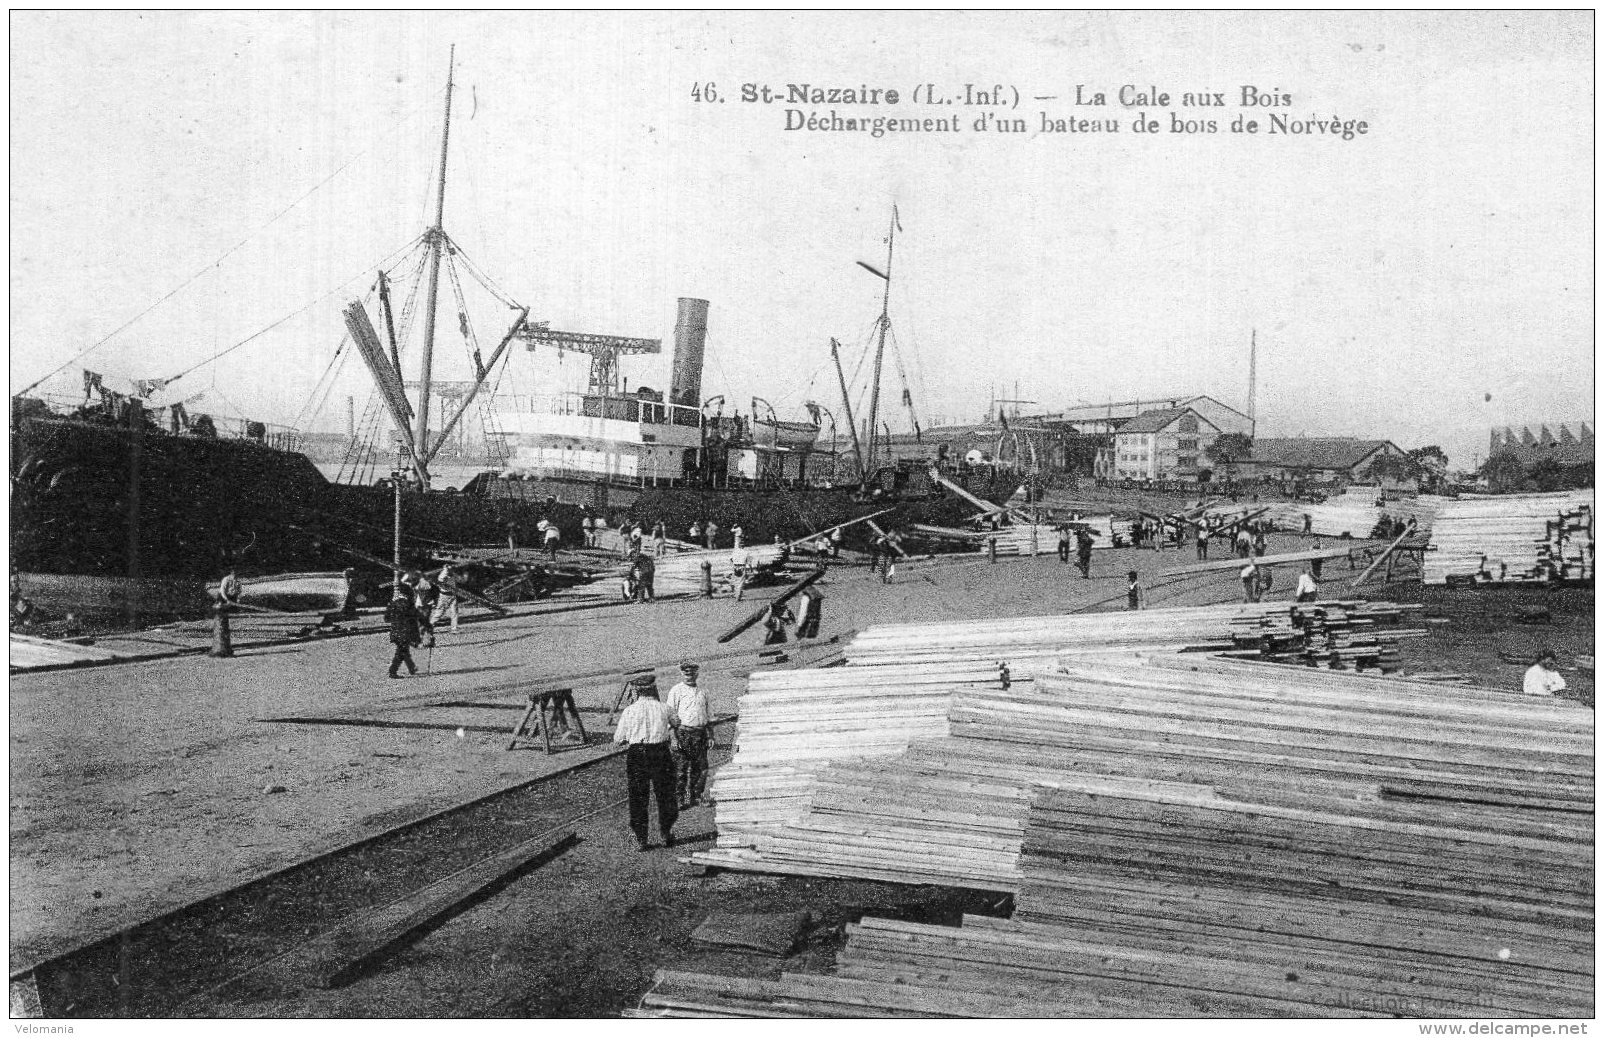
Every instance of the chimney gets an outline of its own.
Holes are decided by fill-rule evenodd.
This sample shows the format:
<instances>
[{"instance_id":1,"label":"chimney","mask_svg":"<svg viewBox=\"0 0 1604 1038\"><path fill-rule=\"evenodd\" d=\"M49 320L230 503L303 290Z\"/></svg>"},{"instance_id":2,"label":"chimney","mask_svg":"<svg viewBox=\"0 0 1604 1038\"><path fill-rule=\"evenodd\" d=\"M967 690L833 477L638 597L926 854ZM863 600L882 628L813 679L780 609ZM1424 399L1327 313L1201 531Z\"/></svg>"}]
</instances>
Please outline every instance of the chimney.
<instances>
[{"instance_id":1,"label":"chimney","mask_svg":"<svg viewBox=\"0 0 1604 1038\"><path fill-rule=\"evenodd\" d=\"M693 407L701 406L701 388L708 309L708 300L681 297L678 302L678 315L675 328L673 364L670 391L670 401L675 404Z\"/></svg>"}]
</instances>

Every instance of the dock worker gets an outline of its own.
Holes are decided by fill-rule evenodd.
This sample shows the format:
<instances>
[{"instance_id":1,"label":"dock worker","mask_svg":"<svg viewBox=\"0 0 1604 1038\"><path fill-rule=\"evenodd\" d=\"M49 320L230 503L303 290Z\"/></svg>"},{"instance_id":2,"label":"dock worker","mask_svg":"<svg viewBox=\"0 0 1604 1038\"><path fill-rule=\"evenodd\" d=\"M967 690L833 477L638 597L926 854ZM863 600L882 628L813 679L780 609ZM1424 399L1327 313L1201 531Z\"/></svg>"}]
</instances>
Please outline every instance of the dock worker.
<instances>
[{"instance_id":1,"label":"dock worker","mask_svg":"<svg viewBox=\"0 0 1604 1038\"><path fill-rule=\"evenodd\" d=\"M712 520L708 520L705 526L705 545L707 549L713 549L716 545L716 540L719 529L718 525Z\"/></svg>"},{"instance_id":2,"label":"dock worker","mask_svg":"<svg viewBox=\"0 0 1604 1038\"><path fill-rule=\"evenodd\" d=\"M1142 591L1138 571L1133 570L1128 572L1127 605L1128 610L1135 611L1141 609Z\"/></svg>"},{"instance_id":3,"label":"dock worker","mask_svg":"<svg viewBox=\"0 0 1604 1038\"><path fill-rule=\"evenodd\" d=\"M1318 593L1318 587L1310 568L1306 567L1299 577L1296 589L1296 602L1312 602L1316 600Z\"/></svg>"},{"instance_id":4,"label":"dock worker","mask_svg":"<svg viewBox=\"0 0 1604 1038\"><path fill-rule=\"evenodd\" d=\"M699 687L699 665L686 660L680 664L681 681L670 690L667 703L678 722L675 734L677 743L676 792L678 806L682 809L699 804L704 791L708 766L708 749L711 730L711 710L705 691Z\"/></svg>"},{"instance_id":5,"label":"dock worker","mask_svg":"<svg viewBox=\"0 0 1604 1038\"><path fill-rule=\"evenodd\" d=\"M1211 532L1205 528L1200 528L1197 533L1196 544L1196 558L1199 560L1207 560L1209 556L1209 542L1211 538Z\"/></svg>"},{"instance_id":6,"label":"dock worker","mask_svg":"<svg viewBox=\"0 0 1604 1038\"><path fill-rule=\"evenodd\" d=\"M843 538L842 528L838 526L830 532L830 554L833 559L838 559L840 556L840 550Z\"/></svg>"},{"instance_id":7,"label":"dock worker","mask_svg":"<svg viewBox=\"0 0 1604 1038\"><path fill-rule=\"evenodd\" d=\"M638 554L642 552L644 543L644 532L639 522L635 522L632 526L628 534L628 549L631 554Z\"/></svg>"},{"instance_id":8,"label":"dock worker","mask_svg":"<svg viewBox=\"0 0 1604 1038\"><path fill-rule=\"evenodd\" d=\"M1092 555L1092 535L1087 531L1082 529L1077 531L1077 564L1082 574L1083 579L1089 579L1089 573Z\"/></svg>"},{"instance_id":9,"label":"dock worker","mask_svg":"<svg viewBox=\"0 0 1604 1038\"><path fill-rule=\"evenodd\" d=\"M674 845L671 831L678 815L675 794L674 766L671 754L670 741L679 722L672 708L659 700L655 679L651 674L630 680L630 690L636 698L622 711L613 739L614 743L627 744L626 765L630 825L639 851L648 851L649 799L656 800L659 830L666 848Z\"/></svg>"},{"instance_id":10,"label":"dock worker","mask_svg":"<svg viewBox=\"0 0 1604 1038\"><path fill-rule=\"evenodd\" d=\"M693 521L688 530L688 539L693 545L699 542L702 537L702 528L699 521Z\"/></svg>"},{"instance_id":11,"label":"dock worker","mask_svg":"<svg viewBox=\"0 0 1604 1038\"><path fill-rule=\"evenodd\" d=\"M1061 524L1057 527L1058 539L1058 545L1057 549L1061 564L1066 565L1070 562L1072 534L1071 529L1068 524Z\"/></svg>"},{"instance_id":12,"label":"dock worker","mask_svg":"<svg viewBox=\"0 0 1604 1038\"><path fill-rule=\"evenodd\" d=\"M385 613L385 620L389 627L389 639L395 649L388 673L391 679L398 678L400 665L405 664L410 675L416 675L417 668L409 650L420 641L416 610L412 598L402 585L397 585L392 599Z\"/></svg>"},{"instance_id":13,"label":"dock worker","mask_svg":"<svg viewBox=\"0 0 1604 1038\"><path fill-rule=\"evenodd\" d=\"M450 631L457 632L459 625L459 600L457 579L448 565L441 568L437 580L438 596L433 615L430 619L431 629L449 615L451 622Z\"/></svg>"},{"instance_id":14,"label":"dock worker","mask_svg":"<svg viewBox=\"0 0 1604 1038\"><path fill-rule=\"evenodd\" d=\"M1543 650L1535 659L1533 665L1524 673L1523 690L1529 694L1538 694L1553 695L1567 688L1567 684L1558 671L1556 655L1551 650Z\"/></svg>"},{"instance_id":15,"label":"dock worker","mask_svg":"<svg viewBox=\"0 0 1604 1038\"><path fill-rule=\"evenodd\" d=\"M747 582L750 559L749 551L744 548L737 548L731 554L731 562L736 590L735 597L738 601L744 599L744 591Z\"/></svg>"},{"instance_id":16,"label":"dock worker","mask_svg":"<svg viewBox=\"0 0 1604 1038\"><path fill-rule=\"evenodd\" d=\"M585 545L589 548L595 548L597 545L596 522L595 518L587 513L582 520L582 527Z\"/></svg>"},{"instance_id":17,"label":"dock worker","mask_svg":"<svg viewBox=\"0 0 1604 1038\"><path fill-rule=\"evenodd\" d=\"M1258 601L1259 587L1259 571L1257 566L1250 557L1246 565L1239 571L1239 578L1243 588L1244 602L1253 603Z\"/></svg>"},{"instance_id":18,"label":"dock worker","mask_svg":"<svg viewBox=\"0 0 1604 1038\"><path fill-rule=\"evenodd\" d=\"M770 603L764 620L765 634L764 645L784 644L787 640L785 627L795 622L794 614L779 600L777 599Z\"/></svg>"},{"instance_id":19,"label":"dock worker","mask_svg":"<svg viewBox=\"0 0 1604 1038\"><path fill-rule=\"evenodd\" d=\"M737 522L731 529L733 541L733 546L736 550L743 546L744 528Z\"/></svg>"},{"instance_id":20,"label":"dock worker","mask_svg":"<svg viewBox=\"0 0 1604 1038\"><path fill-rule=\"evenodd\" d=\"M655 576L655 562L651 556L643 552L635 556L633 568L635 587L636 601L655 602L654 582Z\"/></svg>"},{"instance_id":21,"label":"dock worker","mask_svg":"<svg viewBox=\"0 0 1604 1038\"><path fill-rule=\"evenodd\" d=\"M544 526L543 531L544 545L552 560L556 560L561 535L557 524L547 519L542 519Z\"/></svg>"},{"instance_id":22,"label":"dock worker","mask_svg":"<svg viewBox=\"0 0 1604 1038\"><path fill-rule=\"evenodd\" d=\"M1238 558L1247 558L1251 555L1252 545L1252 536L1249 531L1246 524L1238 528L1235 538L1235 548Z\"/></svg>"},{"instance_id":23,"label":"dock worker","mask_svg":"<svg viewBox=\"0 0 1604 1038\"><path fill-rule=\"evenodd\" d=\"M824 595L812 586L802 592L802 602L798 609L799 618L796 636L798 640L817 638L822 618L822 606Z\"/></svg>"},{"instance_id":24,"label":"dock worker","mask_svg":"<svg viewBox=\"0 0 1604 1038\"><path fill-rule=\"evenodd\" d=\"M654 553L656 557L661 558L666 554L666 526L663 520L658 520L653 527L652 536Z\"/></svg>"},{"instance_id":25,"label":"dock worker","mask_svg":"<svg viewBox=\"0 0 1604 1038\"><path fill-rule=\"evenodd\" d=\"M419 573L414 586L415 604L422 641L421 644L432 649L435 643L433 615L438 603L440 595L438 586L428 578L427 573Z\"/></svg>"}]
</instances>

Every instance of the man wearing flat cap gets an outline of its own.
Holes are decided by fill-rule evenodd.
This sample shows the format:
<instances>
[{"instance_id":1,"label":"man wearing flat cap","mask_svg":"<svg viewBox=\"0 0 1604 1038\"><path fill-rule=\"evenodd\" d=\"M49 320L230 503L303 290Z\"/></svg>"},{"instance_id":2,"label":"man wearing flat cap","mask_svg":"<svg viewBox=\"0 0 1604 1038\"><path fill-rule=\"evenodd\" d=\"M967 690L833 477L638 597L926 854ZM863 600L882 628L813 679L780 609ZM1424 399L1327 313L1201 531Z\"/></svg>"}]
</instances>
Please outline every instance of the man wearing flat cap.
<instances>
[{"instance_id":1,"label":"man wearing flat cap","mask_svg":"<svg viewBox=\"0 0 1604 1038\"><path fill-rule=\"evenodd\" d=\"M648 850L649 796L655 796L660 831L666 848L674 845L671 829L679 814L675 799L673 764L669 742L679 720L670 706L660 701L654 675L632 678L628 685L636 698L623 711L614 734L614 742L628 745L626 760L630 824L640 851Z\"/></svg>"},{"instance_id":2,"label":"man wearing flat cap","mask_svg":"<svg viewBox=\"0 0 1604 1038\"><path fill-rule=\"evenodd\" d=\"M711 718L710 708L706 694L698 685L699 665L687 661L680 664L682 680L669 691L668 705L678 720L677 735L679 753L677 771L677 799L680 807L691 807L699 802L705 787Z\"/></svg>"}]
</instances>

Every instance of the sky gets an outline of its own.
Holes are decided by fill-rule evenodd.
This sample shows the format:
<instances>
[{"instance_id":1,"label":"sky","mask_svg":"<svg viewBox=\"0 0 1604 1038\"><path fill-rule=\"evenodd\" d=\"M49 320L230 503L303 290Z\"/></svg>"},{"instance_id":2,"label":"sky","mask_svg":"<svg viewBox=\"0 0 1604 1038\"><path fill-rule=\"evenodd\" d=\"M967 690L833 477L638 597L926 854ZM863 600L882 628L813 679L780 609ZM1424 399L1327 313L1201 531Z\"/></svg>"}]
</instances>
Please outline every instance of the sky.
<instances>
[{"instance_id":1,"label":"sky","mask_svg":"<svg viewBox=\"0 0 1604 1038\"><path fill-rule=\"evenodd\" d=\"M790 419L811 399L841 413L828 342L837 337L860 413L883 284L856 261L883 267L891 206L899 210L884 404L894 430L908 429L904 384L923 425L979 419L993 396L1022 399L1025 413L1089 402L1204 393L1246 410L1250 341L1256 338L1259 435L1353 435L1440 446L1467 468L1494 426L1593 418L1593 24L1590 13L624 13L13 13L11 17L11 380L14 393L95 346L40 389L74 393L88 367L113 386L185 372L154 403L208 393L194 408L325 430L344 429L347 394L362 408L370 389L357 359L336 360L345 305L365 295L385 257L401 256L431 222L449 46L457 48L445 228L461 249L535 319L559 328L664 339L664 354L625 362L631 385L666 387L676 297L711 300L704 397L722 394L742 411L759 395ZM957 118L961 132L884 135L785 130L791 108L846 117ZM899 105L742 103L743 84L898 89ZM502 388L529 396L579 386L581 359L518 351ZM948 100L999 84L1026 133L975 132L981 106L915 104L917 84ZM1364 136L1230 134L1231 121L1270 116L1367 121ZM468 363L452 294L443 288L436 377L465 378ZM463 298L486 356L514 313L471 284ZM1040 133L1042 114L1120 120L1117 134ZM1171 94L1169 107L1119 105L1124 87ZM1248 111L1237 104L1244 84L1291 103ZM1170 133L1171 119L1216 119L1216 134ZM1185 92L1223 93L1225 108L1182 108ZM1109 97L1104 108L1071 105L1077 89ZM1139 111L1161 132L1130 133Z\"/></svg>"}]
</instances>

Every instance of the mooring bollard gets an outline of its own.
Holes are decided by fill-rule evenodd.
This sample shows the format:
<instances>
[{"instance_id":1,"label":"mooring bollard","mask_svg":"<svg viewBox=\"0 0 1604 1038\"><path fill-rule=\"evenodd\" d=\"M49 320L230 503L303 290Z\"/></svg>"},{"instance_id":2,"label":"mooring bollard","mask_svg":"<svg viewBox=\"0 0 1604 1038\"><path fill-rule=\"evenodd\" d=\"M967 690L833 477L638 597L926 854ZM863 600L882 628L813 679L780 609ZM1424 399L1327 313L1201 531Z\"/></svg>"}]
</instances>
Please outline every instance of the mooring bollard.
<instances>
[{"instance_id":1,"label":"mooring bollard","mask_svg":"<svg viewBox=\"0 0 1604 1038\"><path fill-rule=\"evenodd\" d=\"M701 573L701 597L708 598L713 598L712 569L710 560L705 559L700 563Z\"/></svg>"},{"instance_id":2,"label":"mooring bollard","mask_svg":"<svg viewBox=\"0 0 1604 1038\"><path fill-rule=\"evenodd\" d=\"M229 625L227 604L222 601L218 601L214 604L213 631L212 645L208 652L208 656L220 658L232 657L231 633Z\"/></svg>"}]
</instances>

